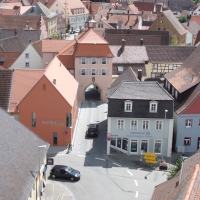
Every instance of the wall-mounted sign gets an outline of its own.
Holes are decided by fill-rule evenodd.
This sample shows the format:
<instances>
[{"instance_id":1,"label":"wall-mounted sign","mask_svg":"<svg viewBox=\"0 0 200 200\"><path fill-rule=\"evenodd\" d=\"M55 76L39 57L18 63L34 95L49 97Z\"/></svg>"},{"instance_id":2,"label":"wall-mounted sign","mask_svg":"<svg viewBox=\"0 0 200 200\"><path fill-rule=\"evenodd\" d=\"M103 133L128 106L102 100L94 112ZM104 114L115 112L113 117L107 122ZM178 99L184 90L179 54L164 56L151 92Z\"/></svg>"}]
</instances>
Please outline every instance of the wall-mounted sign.
<instances>
[{"instance_id":1,"label":"wall-mounted sign","mask_svg":"<svg viewBox=\"0 0 200 200\"><path fill-rule=\"evenodd\" d=\"M52 158L47 158L47 165L54 165L54 159Z\"/></svg>"},{"instance_id":2,"label":"wall-mounted sign","mask_svg":"<svg viewBox=\"0 0 200 200\"><path fill-rule=\"evenodd\" d=\"M149 131L145 131L147 132L130 132L130 135L127 136L131 137L152 137Z\"/></svg>"},{"instance_id":3,"label":"wall-mounted sign","mask_svg":"<svg viewBox=\"0 0 200 200\"><path fill-rule=\"evenodd\" d=\"M61 122L53 120L42 120L42 124L46 125L59 126L64 126L64 122Z\"/></svg>"}]
</instances>

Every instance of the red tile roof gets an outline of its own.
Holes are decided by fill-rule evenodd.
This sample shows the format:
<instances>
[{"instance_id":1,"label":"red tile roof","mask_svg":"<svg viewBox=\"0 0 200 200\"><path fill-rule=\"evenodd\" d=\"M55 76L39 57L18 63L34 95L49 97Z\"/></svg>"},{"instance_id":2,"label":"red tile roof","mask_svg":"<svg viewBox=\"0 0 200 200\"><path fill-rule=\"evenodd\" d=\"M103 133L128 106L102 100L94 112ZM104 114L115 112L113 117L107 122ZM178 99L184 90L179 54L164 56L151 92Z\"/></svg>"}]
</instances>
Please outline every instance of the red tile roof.
<instances>
[{"instance_id":1,"label":"red tile roof","mask_svg":"<svg viewBox=\"0 0 200 200\"><path fill-rule=\"evenodd\" d=\"M4 56L5 58L5 60L2 64L0 61L0 68L8 69L17 59L21 54L22 53L16 52L0 52L0 59Z\"/></svg>"},{"instance_id":2,"label":"red tile roof","mask_svg":"<svg viewBox=\"0 0 200 200\"><path fill-rule=\"evenodd\" d=\"M200 16L192 16L190 20L191 21L195 21L199 26L200 24Z\"/></svg>"}]
</instances>

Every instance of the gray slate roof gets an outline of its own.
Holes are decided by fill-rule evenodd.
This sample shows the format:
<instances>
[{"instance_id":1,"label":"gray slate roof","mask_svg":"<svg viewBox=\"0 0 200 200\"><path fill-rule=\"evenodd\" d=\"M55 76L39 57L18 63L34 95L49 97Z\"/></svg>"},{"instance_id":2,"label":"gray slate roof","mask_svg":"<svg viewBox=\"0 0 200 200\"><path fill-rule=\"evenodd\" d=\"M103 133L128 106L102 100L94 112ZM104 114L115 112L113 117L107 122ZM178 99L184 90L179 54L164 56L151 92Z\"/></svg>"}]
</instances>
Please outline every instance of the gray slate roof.
<instances>
[{"instance_id":1,"label":"gray slate roof","mask_svg":"<svg viewBox=\"0 0 200 200\"><path fill-rule=\"evenodd\" d=\"M3 110L0 107L0 138L1 136L0 145L1 149L0 154L1 166L0 175L1 180L0 183L0 200L27 200L29 196L39 169L39 153L38 146L45 145L48 147L40 149L40 163L42 163L49 146L49 144L40 138L30 130L28 129Z\"/></svg>"},{"instance_id":2,"label":"gray slate roof","mask_svg":"<svg viewBox=\"0 0 200 200\"><path fill-rule=\"evenodd\" d=\"M2 39L10 37L15 36L17 35L19 39L26 48L29 45L30 41L34 42L40 40L41 31L39 30L25 30L17 29L15 32L15 29L0 29L0 39Z\"/></svg>"},{"instance_id":3,"label":"gray slate roof","mask_svg":"<svg viewBox=\"0 0 200 200\"><path fill-rule=\"evenodd\" d=\"M25 49L25 47L19 39L19 37L17 36L13 36L11 37L5 38L0 40L0 52L18 52L22 53Z\"/></svg>"},{"instance_id":4,"label":"gray slate roof","mask_svg":"<svg viewBox=\"0 0 200 200\"><path fill-rule=\"evenodd\" d=\"M125 48L123 52L120 51L121 47L122 46L116 46L112 45L114 46L109 46L111 51L112 52L114 56L112 62L115 63L145 63L143 62L148 61L148 56L146 50L147 49L143 46L126 46L125 44Z\"/></svg>"},{"instance_id":5,"label":"gray slate roof","mask_svg":"<svg viewBox=\"0 0 200 200\"><path fill-rule=\"evenodd\" d=\"M57 16L57 14L49 9L44 5L40 2L38 2L24 13L22 14L25 15L37 16L42 15L43 17L44 18L51 18Z\"/></svg>"},{"instance_id":6,"label":"gray slate roof","mask_svg":"<svg viewBox=\"0 0 200 200\"><path fill-rule=\"evenodd\" d=\"M200 30L200 26L194 21L190 21L188 25L188 22L184 23L181 24L186 28L184 29L187 29L191 34L196 36L197 35L199 30Z\"/></svg>"},{"instance_id":7,"label":"gray slate roof","mask_svg":"<svg viewBox=\"0 0 200 200\"><path fill-rule=\"evenodd\" d=\"M149 60L149 62L171 62L176 63L174 62L179 62L183 63L188 57L195 49L197 47L181 46L160 46L154 45L156 46L146 46L146 49Z\"/></svg>"},{"instance_id":8,"label":"gray slate roof","mask_svg":"<svg viewBox=\"0 0 200 200\"><path fill-rule=\"evenodd\" d=\"M165 89L160 85L156 82L128 82L124 81L126 82L122 82L116 86L114 86L115 88L115 90L111 92L109 92L110 89L113 90L111 89L113 88L108 89L108 97L110 99L121 99L140 100L173 100L173 99Z\"/></svg>"}]
</instances>

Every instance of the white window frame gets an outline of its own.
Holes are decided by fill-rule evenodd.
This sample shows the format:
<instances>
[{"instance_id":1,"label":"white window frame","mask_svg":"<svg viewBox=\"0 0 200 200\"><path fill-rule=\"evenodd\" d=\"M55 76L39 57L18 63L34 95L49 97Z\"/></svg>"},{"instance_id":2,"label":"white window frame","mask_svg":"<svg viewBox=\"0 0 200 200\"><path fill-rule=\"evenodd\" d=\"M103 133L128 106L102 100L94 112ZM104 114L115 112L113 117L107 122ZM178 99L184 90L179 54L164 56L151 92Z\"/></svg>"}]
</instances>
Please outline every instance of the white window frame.
<instances>
[{"instance_id":1,"label":"white window frame","mask_svg":"<svg viewBox=\"0 0 200 200\"><path fill-rule=\"evenodd\" d=\"M140 145L139 140L140 139L135 138L131 138L130 143L130 149L129 149L131 154L138 154L140 146L138 145ZM137 152L132 152L131 149L131 142L134 141L132 142L137 141Z\"/></svg>"},{"instance_id":2,"label":"white window frame","mask_svg":"<svg viewBox=\"0 0 200 200\"><path fill-rule=\"evenodd\" d=\"M142 120L142 130L151 130L150 129L150 120ZM145 127L147 127L147 125L148 123L148 127L149 128L146 128L144 129L143 124L144 122L148 122L147 123L146 125L146 123L145 123Z\"/></svg>"},{"instance_id":3,"label":"white window frame","mask_svg":"<svg viewBox=\"0 0 200 200\"><path fill-rule=\"evenodd\" d=\"M147 151L145 152L149 152L149 139L141 139L140 142L140 151L142 151L141 148L142 141L147 141Z\"/></svg>"},{"instance_id":4,"label":"white window frame","mask_svg":"<svg viewBox=\"0 0 200 200\"><path fill-rule=\"evenodd\" d=\"M87 62L87 58L85 57L81 57L81 64L86 64ZM83 61L85 58L85 62Z\"/></svg>"},{"instance_id":5,"label":"white window frame","mask_svg":"<svg viewBox=\"0 0 200 200\"><path fill-rule=\"evenodd\" d=\"M94 68L91 69L91 74L92 76L97 75L97 70ZM94 73L94 74L93 75L93 73Z\"/></svg>"},{"instance_id":6,"label":"white window frame","mask_svg":"<svg viewBox=\"0 0 200 200\"><path fill-rule=\"evenodd\" d=\"M25 53L25 59L29 59L29 53Z\"/></svg>"},{"instance_id":7,"label":"white window frame","mask_svg":"<svg viewBox=\"0 0 200 200\"><path fill-rule=\"evenodd\" d=\"M30 63L29 62L25 62L25 67L28 68L30 67Z\"/></svg>"},{"instance_id":8,"label":"white window frame","mask_svg":"<svg viewBox=\"0 0 200 200\"><path fill-rule=\"evenodd\" d=\"M81 68L81 76L85 76L86 74L86 69L85 68ZM83 71L84 69L85 73L84 75Z\"/></svg>"},{"instance_id":9,"label":"white window frame","mask_svg":"<svg viewBox=\"0 0 200 200\"><path fill-rule=\"evenodd\" d=\"M124 112L132 112L132 106L133 102L131 101L125 101L124 104ZM130 109L127 109L127 106L130 106Z\"/></svg>"},{"instance_id":10,"label":"white window frame","mask_svg":"<svg viewBox=\"0 0 200 200\"><path fill-rule=\"evenodd\" d=\"M155 130L158 131L163 130L163 120L156 120L155 123ZM161 122L161 127L161 128L158 128L159 127L160 127L160 123L158 126L157 128L157 126L157 122Z\"/></svg>"},{"instance_id":11,"label":"white window frame","mask_svg":"<svg viewBox=\"0 0 200 200\"><path fill-rule=\"evenodd\" d=\"M138 130L138 120L130 120L130 130ZM134 122L134 124L137 124L133 126L136 127L135 129L132 128L133 127L132 122ZM135 123L136 122L136 123Z\"/></svg>"},{"instance_id":12,"label":"white window frame","mask_svg":"<svg viewBox=\"0 0 200 200\"><path fill-rule=\"evenodd\" d=\"M149 112L153 113L157 113L158 104L159 103L155 101L151 101L149 104ZM151 106L155 105L155 109L151 109L154 108Z\"/></svg>"},{"instance_id":13,"label":"white window frame","mask_svg":"<svg viewBox=\"0 0 200 200\"><path fill-rule=\"evenodd\" d=\"M92 57L91 60L91 64L93 64L93 65L97 64L97 58L96 57ZM93 63L93 59L94 61L96 63Z\"/></svg>"},{"instance_id":14,"label":"white window frame","mask_svg":"<svg viewBox=\"0 0 200 200\"><path fill-rule=\"evenodd\" d=\"M123 119L117 119L117 130L124 130L125 124L125 120ZM122 125L119 125L119 121L123 122L122 123ZM123 126L120 128L118 127Z\"/></svg>"},{"instance_id":15,"label":"white window frame","mask_svg":"<svg viewBox=\"0 0 200 200\"><path fill-rule=\"evenodd\" d=\"M108 69L104 68L102 69L101 70L101 74L102 76L107 75L107 70ZM106 74L103 74L104 73Z\"/></svg>"},{"instance_id":16,"label":"white window frame","mask_svg":"<svg viewBox=\"0 0 200 200\"><path fill-rule=\"evenodd\" d=\"M105 57L101 58L101 64L107 64L108 62L107 63L107 59L108 58ZM103 63L104 61L103 60L105 59L105 63Z\"/></svg>"},{"instance_id":17,"label":"white window frame","mask_svg":"<svg viewBox=\"0 0 200 200\"><path fill-rule=\"evenodd\" d=\"M185 122L185 127L188 128L192 128L192 119L186 119Z\"/></svg>"},{"instance_id":18,"label":"white window frame","mask_svg":"<svg viewBox=\"0 0 200 200\"><path fill-rule=\"evenodd\" d=\"M184 146L190 146L191 144L191 137L184 137ZM186 139L187 138L189 139Z\"/></svg>"},{"instance_id":19,"label":"white window frame","mask_svg":"<svg viewBox=\"0 0 200 200\"><path fill-rule=\"evenodd\" d=\"M163 140L161 139L154 139L154 141L153 152L156 154L162 154L162 150ZM160 153L156 152L155 151L155 145L156 143L160 143L161 145L161 152Z\"/></svg>"}]
</instances>

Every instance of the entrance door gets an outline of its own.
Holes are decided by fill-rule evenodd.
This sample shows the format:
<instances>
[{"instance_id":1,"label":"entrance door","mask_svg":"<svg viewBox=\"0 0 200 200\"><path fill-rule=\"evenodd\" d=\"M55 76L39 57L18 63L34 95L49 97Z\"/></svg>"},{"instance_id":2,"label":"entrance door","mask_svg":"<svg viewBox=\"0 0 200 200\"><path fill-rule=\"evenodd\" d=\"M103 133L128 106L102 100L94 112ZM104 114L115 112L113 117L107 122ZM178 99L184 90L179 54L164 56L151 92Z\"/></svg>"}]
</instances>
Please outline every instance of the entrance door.
<instances>
[{"instance_id":1,"label":"entrance door","mask_svg":"<svg viewBox=\"0 0 200 200\"><path fill-rule=\"evenodd\" d=\"M200 137L198 137L197 142L197 151L200 147Z\"/></svg>"}]
</instances>

